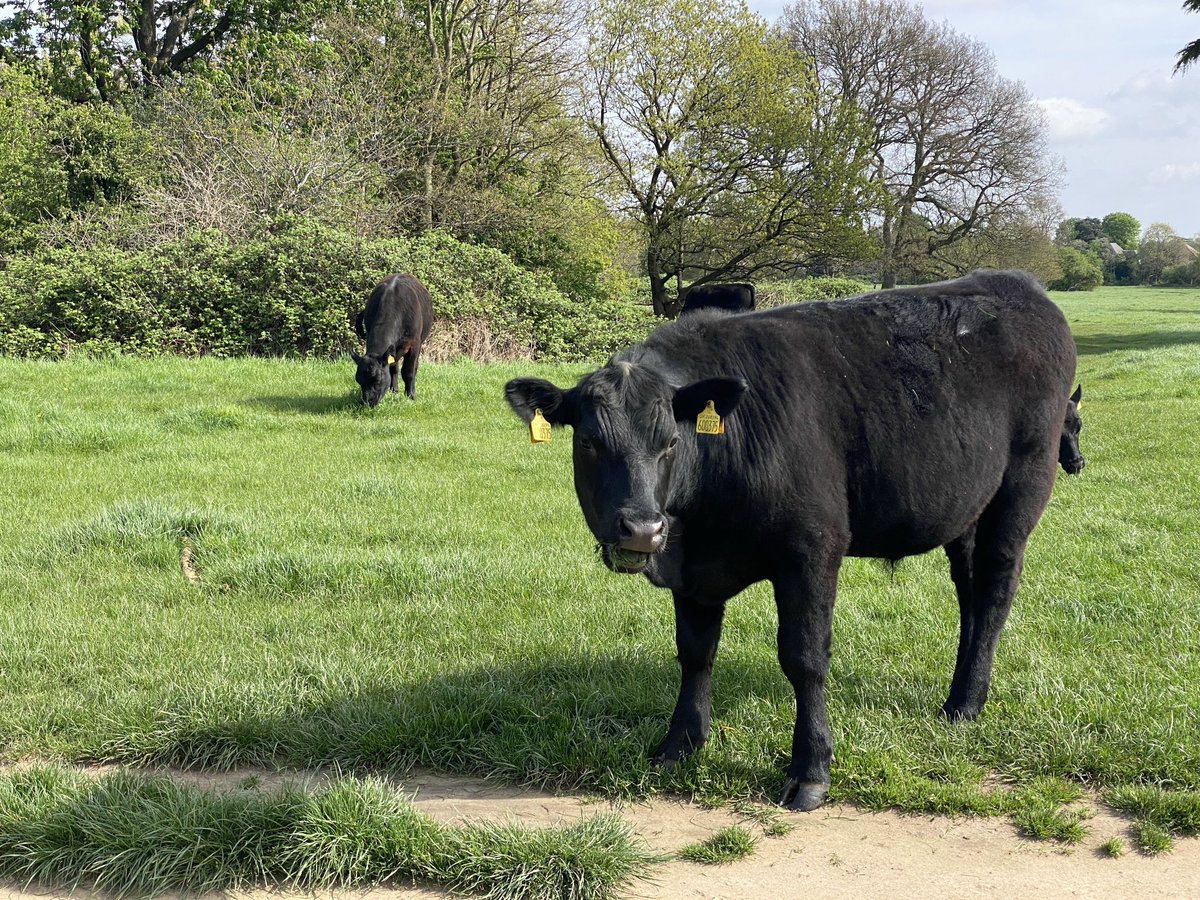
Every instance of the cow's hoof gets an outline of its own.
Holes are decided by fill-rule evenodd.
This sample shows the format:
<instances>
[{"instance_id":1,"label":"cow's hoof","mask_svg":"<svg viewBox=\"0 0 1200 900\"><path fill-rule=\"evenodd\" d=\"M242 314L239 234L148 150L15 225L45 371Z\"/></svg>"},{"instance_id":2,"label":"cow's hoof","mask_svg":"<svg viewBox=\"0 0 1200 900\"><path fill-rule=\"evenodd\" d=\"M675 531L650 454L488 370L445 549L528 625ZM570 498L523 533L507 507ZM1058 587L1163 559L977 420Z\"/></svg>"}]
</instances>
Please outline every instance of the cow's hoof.
<instances>
[{"instance_id":1,"label":"cow's hoof","mask_svg":"<svg viewBox=\"0 0 1200 900\"><path fill-rule=\"evenodd\" d=\"M828 794L830 784L826 782L801 782L797 779L789 777L786 781L777 805L798 811L811 811L822 805Z\"/></svg>"},{"instance_id":2,"label":"cow's hoof","mask_svg":"<svg viewBox=\"0 0 1200 900\"><path fill-rule=\"evenodd\" d=\"M942 708L941 712L943 717L951 722L971 722L978 718L981 708L972 704L955 705L948 701Z\"/></svg>"}]
</instances>

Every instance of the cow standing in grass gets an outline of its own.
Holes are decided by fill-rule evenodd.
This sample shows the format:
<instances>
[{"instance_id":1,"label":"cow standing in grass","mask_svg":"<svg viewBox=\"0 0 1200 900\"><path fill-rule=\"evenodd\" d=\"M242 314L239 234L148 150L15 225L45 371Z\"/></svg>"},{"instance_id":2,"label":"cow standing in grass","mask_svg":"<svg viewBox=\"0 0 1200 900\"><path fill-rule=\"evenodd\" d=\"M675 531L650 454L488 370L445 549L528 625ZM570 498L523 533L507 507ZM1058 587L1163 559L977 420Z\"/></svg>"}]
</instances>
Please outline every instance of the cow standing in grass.
<instances>
[{"instance_id":1,"label":"cow standing in grass","mask_svg":"<svg viewBox=\"0 0 1200 900\"><path fill-rule=\"evenodd\" d=\"M416 398L415 383L422 347L429 335L433 319L432 299L425 285L413 275L397 274L384 279L372 292L365 311L356 318L356 331L366 343L366 354L351 353L357 366L356 379L361 388L363 401L371 407L377 406L389 389L398 393L398 374L403 379L406 394L411 400Z\"/></svg>"},{"instance_id":2,"label":"cow standing in grass","mask_svg":"<svg viewBox=\"0 0 1200 900\"><path fill-rule=\"evenodd\" d=\"M584 515L610 569L638 574L673 592L682 686L666 737L653 758L668 768L701 747L709 735L712 670L727 600L758 580L772 581L778 612L778 655L796 695L797 715L782 804L805 811L821 805L829 789L832 746L825 702L838 571L846 555L895 559L944 547L960 606L959 648L944 715L952 720L974 720L987 699L997 643L1016 590L1028 538L1050 498L1075 362L1073 338L1061 312L1027 273L986 271L945 283L742 314L696 312L664 326L566 391L534 377L514 379L505 386L508 403L528 423L539 413L553 425L573 426L574 484Z\"/></svg>"},{"instance_id":3,"label":"cow standing in grass","mask_svg":"<svg viewBox=\"0 0 1200 900\"><path fill-rule=\"evenodd\" d=\"M1066 473L1073 475L1081 472L1086 463L1079 446L1079 437L1082 430L1082 422L1079 411L1082 400L1082 388L1080 384L1068 400L1060 443L1059 462Z\"/></svg>"}]
</instances>

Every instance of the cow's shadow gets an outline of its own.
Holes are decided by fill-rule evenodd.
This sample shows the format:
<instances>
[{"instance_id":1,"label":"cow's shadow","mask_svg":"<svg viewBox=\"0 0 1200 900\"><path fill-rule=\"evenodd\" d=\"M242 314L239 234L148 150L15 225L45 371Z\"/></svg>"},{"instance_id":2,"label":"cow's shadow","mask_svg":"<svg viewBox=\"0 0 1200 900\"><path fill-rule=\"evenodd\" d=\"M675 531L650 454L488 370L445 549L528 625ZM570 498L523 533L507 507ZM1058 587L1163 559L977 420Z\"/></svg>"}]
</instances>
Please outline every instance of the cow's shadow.
<instances>
[{"instance_id":1,"label":"cow's shadow","mask_svg":"<svg viewBox=\"0 0 1200 900\"><path fill-rule=\"evenodd\" d=\"M635 653L563 656L534 663L479 667L390 687L377 685L323 700L287 715L247 712L226 719L188 710L163 710L164 726L149 730L155 745L132 748L134 756L150 764L226 770L246 764L286 770L326 766L349 775L404 775L415 766L464 775L498 776L504 780L592 791L613 797L652 791L688 794L705 782L740 783L766 800L779 791L791 744L795 696L772 656L718 660L713 699L713 736L704 751L670 772L651 765L649 755L664 737L679 685L679 668L672 656ZM945 685L930 683L918 714L935 717ZM876 691L887 694L897 688L881 676ZM754 735L749 752L743 744L747 731Z\"/></svg>"},{"instance_id":2,"label":"cow's shadow","mask_svg":"<svg viewBox=\"0 0 1200 900\"><path fill-rule=\"evenodd\" d=\"M253 398L250 402L257 406L263 407L279 412L310 415L352 414L364 408L360 396L354 392L340 395L285 395L265 396Z\"/></svg>"}]
</instances>

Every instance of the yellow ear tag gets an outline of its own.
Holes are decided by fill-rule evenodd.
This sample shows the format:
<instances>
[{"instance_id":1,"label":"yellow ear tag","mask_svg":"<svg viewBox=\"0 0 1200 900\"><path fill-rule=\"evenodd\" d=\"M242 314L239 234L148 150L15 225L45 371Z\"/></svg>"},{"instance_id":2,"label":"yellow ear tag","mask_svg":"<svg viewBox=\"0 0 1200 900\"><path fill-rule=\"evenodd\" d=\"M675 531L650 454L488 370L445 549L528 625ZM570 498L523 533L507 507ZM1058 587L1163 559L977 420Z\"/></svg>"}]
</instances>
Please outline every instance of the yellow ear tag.
<instances>
[{"instance_id":1,"label":"yellow ear tag","mask_svg":"<svg viewBox=\"0 0 1200 900\"><path fill-rule=\"evenodd\" d=\"M719 414L715 411L714 402L710 400L703 411L697 416L696 425L697 434L721 435L725 432L723 420Z\"/></svg>"},{"instance_id":2,"label":"yellow ear tag","mask_svg":"<svg viewBox=\"0 0 1200 900\"><path fill-rule=\"evenodd\" d=\"M388 360L388 365L395 364L396 360L394 356L389 355Z\"/></svg>"},{"instance_id":3,"label":"yellow ear tag","mask_svg":"<svg viewBox=\"0 0 1200 900\"><path fill-rule=\"evenodd\" d=\"M1081 409L1082 407L1082 399L1076 403L1076 409L1077 411Z\"/></svg>"},{"instance_id":4,"label":"yellow ear tag","mask_svg":"<svg viewBox=\"0 0 1200 900\"><path fill-rule=\"evenodd\" d=\"M544 418L540 409L537 409L533 418L530 422L530 435L532 443L537 443L550 442L552 439L552 427L548 421Z\"/></svg>"}]
</instances>

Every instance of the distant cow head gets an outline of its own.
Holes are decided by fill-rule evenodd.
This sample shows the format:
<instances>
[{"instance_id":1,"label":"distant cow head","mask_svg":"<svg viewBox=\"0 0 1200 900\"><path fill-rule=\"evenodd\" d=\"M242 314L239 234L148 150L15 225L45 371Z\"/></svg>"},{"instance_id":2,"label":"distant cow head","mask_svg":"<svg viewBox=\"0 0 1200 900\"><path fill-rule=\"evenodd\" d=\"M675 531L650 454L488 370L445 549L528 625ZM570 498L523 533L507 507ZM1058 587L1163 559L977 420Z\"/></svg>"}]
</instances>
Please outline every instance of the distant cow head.
<instances>
[{"instance_id":1,"label":"distant cow head","mask_svg":"<svg viewBox=\"0 0 1200 900\"><path fill-rule=\"evenodd\" d=\"M1082 400L1082 388L1080 384L1069 398L1060 443L1059 462L1066 473L1074 475L1079 473L1086 463L1079 447L1079 436L1082 429L1082 422L1078 411Z\"/></svg>"},{"instance_id":2,"label":"distant cow head","mask_svg":"<svg viewBox=\"0 0 1200 900\"><path fill-rule=\"evenodd\" d=\"M353 351L351 355L357 366L355 378L361 388L363 401L370 407L377 406L390 388L391 383L388 357L386 353L377 357L369 355L362 356Z\"/></svg>"},{"instance_id":3,"label":"distant cow head","mask_svg":"<svg viewBox=\"0 0 1200 900\"><path fill-rule=\"evenodd\" d=\"M507 382L504 395L515 412L528 424L538 409L552 426L569 425L573 428L574 479L577 495L589 529L598 541L605 564L615 571L633 573L644 571L652 556L666 548L669 527L665 504L681 433L680 423L692 423L711 400L720 416L726 416L739 404L747 385L736 378L711 378L675 389L654 369L618 361L584 377L577 386L565 391L542 379L520 378Z\"/></svg>"}]
</instances>

